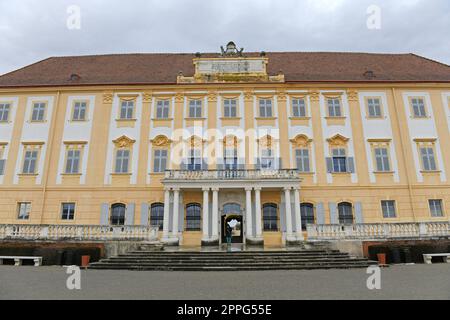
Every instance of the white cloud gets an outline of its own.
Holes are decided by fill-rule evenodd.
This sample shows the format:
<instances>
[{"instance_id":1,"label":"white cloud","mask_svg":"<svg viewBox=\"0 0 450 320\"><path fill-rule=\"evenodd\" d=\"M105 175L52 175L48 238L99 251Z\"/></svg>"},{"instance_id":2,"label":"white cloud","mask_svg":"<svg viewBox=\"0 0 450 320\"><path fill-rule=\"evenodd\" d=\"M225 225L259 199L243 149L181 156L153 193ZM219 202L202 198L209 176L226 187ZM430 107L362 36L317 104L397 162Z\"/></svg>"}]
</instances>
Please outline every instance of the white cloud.
<instances>
[{"instance_id":1,"label":"white cloud","mask_svg":"<svg viewBox=\"0 0 450 320\"><path fill-rule=\"evenodd\" d=\"M450 0L360 0L356 2L349 0L212 0L208 1L192 0L135 0L128 2L117 0L24 0L18 1L0 0L0 74L51 56L108 53L145 52L218 52L220 46L232 39L247 51L357 51L380 52L413 52L450 64L448 33L450 29ZM382 26L380 30L368 30L366 24L368 7L374 4L381 7ZM81 30L68 30L66 26L68 5L78 5L81 9Z\"/></svg>"}]
</instances>

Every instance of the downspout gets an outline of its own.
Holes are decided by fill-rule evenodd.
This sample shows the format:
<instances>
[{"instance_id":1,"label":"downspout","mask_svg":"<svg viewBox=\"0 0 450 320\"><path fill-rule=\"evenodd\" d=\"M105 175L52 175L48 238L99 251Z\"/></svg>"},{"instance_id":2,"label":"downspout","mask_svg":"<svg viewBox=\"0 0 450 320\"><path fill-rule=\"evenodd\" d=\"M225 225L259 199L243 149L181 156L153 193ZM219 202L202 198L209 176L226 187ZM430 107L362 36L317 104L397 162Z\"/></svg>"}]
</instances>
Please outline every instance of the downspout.
<instances>
[{"instance_id":1,"label":"downspout","mask_svg":"<svg viewBox=\"0 0 450 320\"><path fill-rule=\"evenodd\" d=\"M45 206L45 199L48 182L48 178L50 169L50 164L52 147L54 139L56 132L55 126L59 107L60 91L57 92L55 103L53 107L54 108L52 120L49 129L49 139L47 148L46 153L46 157L44 167L43 177L42 202L40 213L41 213L40 224L42 224Z\"/></svg>"},{"instance_id":2,"label":"downspout","mask_svg":"<svg viewBox=\"0 0 450 320\"><path fill-rule=\"evenodd\" d=\"M405 141L402 132L400 124L399 112L397 102L396 96L396 92L394 87L392 87L392 92L394 104L394 108L395 110L397 121L397 125L399 130L400 140L400 144L401 146L403 163L405 168L406 178L408 187L410 202L411 207L413 216L413 222L417 222L414 204L413 203L413 193L412 186L410 180L410 173L408 169L408 164L406 158L406 153Z\"/></svg>"}]
</instances>

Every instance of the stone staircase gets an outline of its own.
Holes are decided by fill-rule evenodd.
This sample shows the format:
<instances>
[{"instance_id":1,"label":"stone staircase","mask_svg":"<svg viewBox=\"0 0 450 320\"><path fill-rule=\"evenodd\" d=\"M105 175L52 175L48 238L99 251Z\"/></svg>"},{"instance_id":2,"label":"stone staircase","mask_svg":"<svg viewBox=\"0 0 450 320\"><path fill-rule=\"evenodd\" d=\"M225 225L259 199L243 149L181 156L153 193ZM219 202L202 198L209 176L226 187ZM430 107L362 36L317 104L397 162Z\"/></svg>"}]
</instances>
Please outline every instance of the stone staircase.
<instances>
[{"instance_id":1,"label":"stone staircase","mask_svg":"<svg viewBox=\"0 0 450 320\"><path fill-rule=\"evenodd\" d=\"M136 251L132 251L126 254L104 259L89 265L89 269L149 270L180 271L217 271L272 270L297 270L320 269L330 269L337 268L341 269L356 268L364 268L377 263L363 258L355 258L346 253L339 252L338 250L326 250L312 249L308 250L272 251L237 251L233 252L217 251L166 251L142 250Z\"/></svg>"}]
</instances>

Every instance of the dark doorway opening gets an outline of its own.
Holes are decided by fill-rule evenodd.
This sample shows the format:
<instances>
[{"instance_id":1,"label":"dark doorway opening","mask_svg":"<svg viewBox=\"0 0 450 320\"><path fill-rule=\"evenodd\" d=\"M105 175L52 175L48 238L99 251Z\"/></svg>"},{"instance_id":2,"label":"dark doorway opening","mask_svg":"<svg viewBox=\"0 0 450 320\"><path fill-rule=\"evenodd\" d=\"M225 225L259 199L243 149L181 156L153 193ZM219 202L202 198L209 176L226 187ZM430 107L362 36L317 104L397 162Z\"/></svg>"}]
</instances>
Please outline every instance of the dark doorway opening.
<instances>
[{"instance_id":1,"label":"dark doorway opening","mask_svg":"<svg viewBox=\"0 0 450 320\"><path fill-rule=\"evenodd\" d=\"M242 216L240 215L233 214L230 214L226 215L222 215L221 220L221 230L222 240L221 242L225 244L227 243L226 234L226 228L227 224L231 223L231 225L235 227L232 228L232 239L231 243L243 243L243 223Z\"/></svg>"}]
</instances>

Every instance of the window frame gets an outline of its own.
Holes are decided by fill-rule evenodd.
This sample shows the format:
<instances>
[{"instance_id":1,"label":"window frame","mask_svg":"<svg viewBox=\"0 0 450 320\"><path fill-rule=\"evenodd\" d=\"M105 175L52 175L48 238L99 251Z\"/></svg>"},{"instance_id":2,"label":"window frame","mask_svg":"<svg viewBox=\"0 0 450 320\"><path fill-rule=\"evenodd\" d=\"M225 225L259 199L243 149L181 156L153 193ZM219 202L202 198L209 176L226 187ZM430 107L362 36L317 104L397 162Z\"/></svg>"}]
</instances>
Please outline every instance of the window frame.
<instances>
[{"instance_id":1,"label":"window frame","mask_svg":"<svg viewBox=\"0 0 450 320\"><path fill-rule=\"evenodd\" d=\"M5 123L9 122L10 116L11 118L12 104L13 106L12 102L6 101L1 101L0 103L0 123ZM6 119L2 119L5 117L5 111L7 108L6 115L7 113ZM1 109L2 105L3 107L3 109Z\"/></svg>"},{"instance_id":2,"label":"window frame","mask_svg":"<svg viewBox=\"0 0 450 320\"><path fill-rule=\"evenodd\" d=\"M136 98L130 99L125 99L121 98L118 110L118 120L122 121L126 121L135 120ZM122 117L123 113L124 104L128 104L125 108L125 117ZM129 103L132 103L131 110L131 115L129 118L129 112L130 108Z\"/></svg>"},{"instance_id":3,"label":"window frame","mask_svg":"<svg viewBox=\"0 0 450 320\"><path fill-rule=\"evenodd\" d=\"M231 118L231 119L239 117L238 116L238 106L239 102L238 99L234 98L224 98L223 101L223 117L228 119ZM234 106L232 103L230 102L234 102ZM234 109L234 115L233 112L232 112ZM228 106L227 104L228 101ZM228 113L227 111L228 108Z\"/></svg>"},{"instance_id":4,"label":"window frame","mask_svg":"<svg viewBox=\"0 0 450 320\"><path fill-rule=\"evenodd\" d=\"M296 148L294 149L295 161L297 171L304 173L310 173L311 171L311 153L309 148L307 147L303 147L301 148ZM306 158L304 154L305 150L307 152L307 156ZM299 167L299 161L302 165L300 169ZM305 170L305 163L307 166L307 170Z\"/></svg>"},{"instance_id":5,"label":"window frame","mask_svg":"<svg viewBox=\"0 0 450 320\"><path fill-rule=\"evenodd\" d=\"M38 175L38 171L40 156L41 147L37 145L25 145L24 148L23 152L23 156L21 170L21 174L24 175ZM34 165L33 170L31 173L29 169L31 162L29 162L27 171L25 171L25 167L26 161L30 161L34 161ZM36 155L34 159L31 159L27 160L26 154L29 152L33 153L36 152Z\"/></svg>"},{"instance_id":6,"label":"window frame","mask_svg":"<svg viewBox=\"0 0 450 320\"><path fill-rule=\"evenodd\" d=\"M274 112L273 107L274 109L272 98L259 98L258 101L258 108L259 112L258 113L260 118L273 118L274 116ZM264 110L264 114L260 111ZM270 110L270 116L269 114L268 110L269 112Z\"/></svg>"},{"instance_id":7,"label":"window frame","mask_svg":"<svg viewBox=\"0 0 450 320\"><path fill-rule=\"evenodd\" d=\"M423 172L434 172L439 171L438 166L434 144L419 144L418 149L420 162L421 164L421 168ZM424 158L423 150L427 150L427 160L425 163ZM431 160L429 151L431 150L432 154L432 163ZM430 168L426 168L426 165L430 166L428 167Z\"/></svg>"},{"instance_id":8,"label":"window frame","mask_svg":"<svg viewBox=\"0 0 450 320\"><path fill-rule=\"evenodd\" d=\"M394 200L382 200L380 201L381 211L383 219L392 219L397 218L397 208L396 201ZM393 206L388 206L391 205ZM386 209L387 211L384 210Z\"/></svg>"},{"instance_id":9,"label":"window frame","mask_svg":"<svg viewBox=\"0 0 450 320\"><path fill-rule=\"evenodd\" d=\"M314 224L316 223L315 208L314 204L306 202L302 202L301 204L300 202L301 223L302 231L306 231L307 229L307 224ZM305 208L310 208L312 213L312 217L311 215L307 215L304 209ZM312 219L312 223L310 223L311 221ZM309 223L306 222L309 221Z\"/></svg>"},{"instance_id":10,"label":"window frame","mask_svg":"<svg viewBox=\"0 0 450 320\"><path fill-rule=\"evenodd\" d=\"M332 148L331 149L331 156L333 168L333 172L331 173L348 173L349 171L347 160L348 159L346 147L334 147ZM341 155L337 155L336 156L335 151L344 151L344 155L340 154ZM336 170L337 167L340 170ZM343 168L344 170L341 169Z\"/></svg>"},{"instance_id":11,"label":"window frame","mask_svg":"<svg viewBox=\"0 0 450 320\"><path fill-rule=\"evenodd\" d=\"M16 214L17 220L29 220L30 218L32 206L32 202L22 201L17 203L17 210ZM21 212L22 214L22 205L25 205L26 212L26 215L22 217Z\"/></svg>"},{"instance_id":12,"label":"window frame","mask_svg":"<svg viewBox=\"0 0 450 320\"><path fill-rule=\"evenodd\" d=\"M159 202L155 202L150 205L149 211L149 222L150 226L157 226L159 231L163 231L164 217L164 203ZM160 210L158 211L152 211L155 209ZM162 207L162 212L161 210Z\"/></svg>"},{"instance_id":13,"label":"window frame","mask_svg":"<svg viewBox=\"0 0 450 320\"><path fill-rule=\"evenodd\" d=\"M30 122L45 122L47 117L48 102L46 101L33 101L32 104L31 109ZM42 113L42 119L34 119L34 117L36 105L43 106L41 109L43 108ZM37 113L38 116L40 113L40 109Z\"/></svg>"},{"instance_id":14,"label":"window frame","mask_svg":"<svg viewBox=\"0 0 450 320\"><path fill-rule=\"evenodd\" d=\"M117 148L116 150L115 148L114 165L114 174L130 174L131 154L131 148ZM123 154L124 152L128 152L127 165L127 170L125 173L123 170L123 166L124 159ZM118 153L121 152L122 152L122 156L120 159L121 163L120 166L121 170L119 172L117 171L118 161Z\"/></svg>"},{"instance_id":15,"label":"window frame","mask_svg":"<svg viewBox=\"0 0 450 320\"><path fill-rule=\"evenodd\" d=\"M373 152L374 162L375 172L381 172L379 173L386 172L392 172L392 168L390 156L390 149L389 145L373 145ZM386 154L377 155L377 150L385 150ZM378 159L381 159L381 169L379 166ZM386 163L385 161L387 161L387 164Z\"/></svg>"},{"instance_id":16,"label":"window frame","mask_svg":"<svg viewBox=\"0 0 450 320\"><path fill-rule=\"evenodd\" d=\"M153 173L163 173L167 170L167 166L169 157L169 150L165 148L154 148L153 151ZM165 157L161 154L165 152ZM160 153L157 156L156 153ZM162 165L164 163L164 169Z\"/></svg>"},{"instance_id":17,"label":"window frame","mask_svg":"<svg viewBox=\"0 0 450 320\"><path fill-rule=\"evenodd\" d=\"M76 204L75 202L62 202L61 205L60 219L66 221L71 221L75 220ZM65 214L65 207L66 205L70 206L74 206L73 207L71 211L73 212L70 212L70 208Z\"/></svg>"},{"instance_id":18,"label":"window frame","mask_svg":"<svg viewBox=\"0 0 450 320\"><path fill-rule=\"evenodd\" d=\"M155 114L154 118L157 119L162 120L166 120L170 119L170 115L171 103L170 99L158 99L156 102ZM165 115L167 112L167 116Z\"/></svg>"},{"instance_id":19,"label":"window frame","mask_svg":"<svg viewBox=\"0 0 450 320\"><path fill-rule=\"evenodd\" d=\"M428 204L430 212L430 216L433 218L440 218L445 217L444 201L441 199L428 199ZM432 202L434 203L438 202L440 207L440 215L433 214L437 211L435 211L436 207L435 204L432 208Z\"/></svg>"},{"instance_id":20,"label":"window frame","mask_svg":"<svg viewBox=\"0 0 450 320\"><path fill-rule=\"evenodd\" d=\"M326 98L327 106L327 113L328 117L333 118L340 118L344 117L343 112L342 99L339 97L328 97L330 98ZM337 107L335 103L333 103L332 107L330 104L331 101L336 101L338 102ZM336 110L340 111L339 112L339 114L336 114ZM338 109L335 108L338 107ZM330 111L333 110L333 112Z\"/></svg>"},{"instance_id":21,"label":"window frame","mask_svg":"<svg viewBox=\"0 0 450 320\"><path fill-rule=\"evenodd\" d=\"M87 100L74 100L72 104L72 110L71 117L71 121L80 121L80 122L84 121L88 121L87 117L89 108L89 101ZM84 103L84 117L80 119L81 109L82 111L81 107ZM80 106L80 108L78 112L78 118L75 118L75 114L77 109L77 104L81 105Z\"/></svg>"},{"instance_id":22,"label":"window frame","mask_svg":"<svg viewBox=\"0 0 450 320\"><path fill-rule=\"evenodd\" d=\"M202 207L200 203L187 203L185 209L185 231L202 231ZM189 209L191 209L192 207L194 211L195 215L191 215Z\"/></svg>"},{"instance_id":23,"label":"window frame","mask_svg":"<svg viewBox=\"0 0 450 320\"><path fill-rule=\"evenodd\" d=\"M291 100L291 111L292 115L290 115L294 118L304 118L308 117L307 104L306 99L303 97L293 97ZM302 101L303 101L303 106L302 106L297 102ZM295 109L296 111L296 106L297 108L298 114L296 114ZM300 112L303 107L303 114Z\"/></svg>"},{"instance_id":24,"label":"window frame","mask_svg":"<svg viewBox=\"0 0 450 320\"><path fill-rule=\"evenodd\" d=\"M342 202L338 203L337 207L337 211L339 224L348 225L353 225L355 220L354 212L352 203L343 201L345 202ZM347 213L349 212L341 212L341 208L350 208L350 214ZM351 223L348 222L351 220Z\"/></svg>"},{"instance_id":25,"label":"window frame","mask_svg":"<svg viewBox=\"0 0 450 320\"><path fill-rule=\"evenodd\" d=\"M427 106L425 97L421 96L416 96L412 97L409 97L409 102L412 118L421 119L426 118L428 117ZM419 104L418 108L419 107L418 111L422 111L420 108L420 107L424 107L423 108L423 114L416 114L415 109L415 105L414 100L417 100L418 105ZM421 101L422 102L422 106L418 103Z\"/></svg>"},{"instance_id":26,"label":"window frame","mask_svg":"<svg viewBox=\"0 0 450 320\"><path fill-rule=\"evenodd\" d=\"M278 232L280 227L279 220L279 206L275 203L264 203L262 206L262 213L263 231L266 232ZM275 216L271 215L270 217L266 213L266 209L270 209L268 208L276 210L275 211Z\"/></svg>"},{"instance_id":27,"label":"window frame","mask_svg":"<svg viewBox=\"0 0 450 320\"><path fill-rule=\"evenodd\" d=\"M203 116L203 103L202 99L190 99L188 105L187 104L188 110L188 118L197 119L201 119Z\"/></svg>"},{"instance_id":28,"label":"window frame","mask_svg":"<svg viewBox=\"0 0 450 320\"><path fill-rule=\"evenodd\" d=\"M367 118L374 119L379 119L384 117L383 110L382 100L381 97L375 96L373 97L366 97L365 100L366 106ZM378 100L379 115L376 114L372 115L370 111L371 111L371 107L370 109L371 103L371 99L373 103L374 100Z\"/></svg>"},{"instance_id":29,"label":"window frame","mask_svg":"<svg viewBox=\"0 0 450 320\"><path fill-rule=\"evenodd\" d=\"M110 210L110 214L109 221L111 226L123 226L125 225L126 213L127 208L126 204L122 203L115 203L111 205ZM114 210L116 208L123 208L123 215L113 216ZM115 220L117 220L116 223L115 222L114 224ZM122 222L123 219L123 224Z\"/></svg>"}]
</instances>

